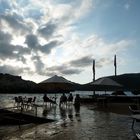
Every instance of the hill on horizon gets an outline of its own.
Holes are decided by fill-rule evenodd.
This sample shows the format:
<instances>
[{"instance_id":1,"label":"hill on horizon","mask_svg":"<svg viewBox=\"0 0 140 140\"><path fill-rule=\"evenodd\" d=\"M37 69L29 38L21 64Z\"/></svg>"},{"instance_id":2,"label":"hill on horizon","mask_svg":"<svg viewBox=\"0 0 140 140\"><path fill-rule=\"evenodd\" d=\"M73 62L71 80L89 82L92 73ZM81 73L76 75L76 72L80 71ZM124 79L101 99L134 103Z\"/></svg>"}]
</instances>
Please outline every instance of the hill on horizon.
<instances>
[{"instance_id":1,"label":"hill on horizon","mask_svg":"<svg viewBox=\"0 0 140 140\"><path fill-rule=\"evenodd\" d=\"M127 90L140 90L140 73L127 73L129 74L125 74L114 76L107 76L110 78L124 86L124 89Z\"/></svg>"},{"instance_id":2,"label":"hill on horizon","mask_svg":"<svg viewBox=\"0 0 140 140\"><path fill-rule=\"evenodd\" d=\"M8 74L4 74L0 73L0 93L28 93L26 92L31 93L37 92L40 90L37 88L37 84L34 82L27 80L23 80L21 76L16 76Z\"/></svg>"},{"instance_id":3,"label":"hill on horizon","mask_svg":"<svg viewBox=\"0 0 140 140\"><path fill-rule=\"evenodd\" d=\"M123 85L123 89L126 91L131 91L140 90L140 73L126 73L128 74L123 74L115 76L105 76L108 78L110 78L120 84ZM84 84L81 86L81 90L90 91L92 91L94 87L91 85L92 82ZM105 77L101 77L97 79L97 80L101 78L105 78ZM99 88L98 90L100 90ZM95 88L96 90L96 87Z\"/></svg>"}]
</instances>

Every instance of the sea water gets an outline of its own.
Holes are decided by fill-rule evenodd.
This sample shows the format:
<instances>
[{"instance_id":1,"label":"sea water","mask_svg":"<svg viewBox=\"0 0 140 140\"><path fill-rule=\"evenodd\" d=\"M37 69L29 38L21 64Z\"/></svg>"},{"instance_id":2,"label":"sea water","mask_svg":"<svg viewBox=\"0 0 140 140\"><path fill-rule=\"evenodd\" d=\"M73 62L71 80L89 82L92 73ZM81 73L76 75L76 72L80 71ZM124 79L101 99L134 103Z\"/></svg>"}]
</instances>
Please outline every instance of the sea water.
<instances>
[{"instance_id":1,"label":"sea water","mask_svg":"<svg viewBox=\"0 0 140 140\"><path fill-rule=\"evenodd\" d=\"M1 109L3 107L9 107L13 105L14 101L14 97L18 96L27 97L27 98L32 97L32 99L35 95L36 99L36 103L38 104L42 104L43 102L43 98L44 94L42 93L35 94L29 93L22 93L12 94L4 93L2 94L1 92L0 97L0 105ZM88 98L89 97L90 99L90 95L93 95L93 91L73 91L75 92L71 92L74 97L75 97L76 94L78 94L81 96L79 97L84 97ZM48 93L48 97L51 98L56 97L57 101L56 99L57 103L59 103L60 95L61 97L62 93ZM111 93L114 91L109 91L103 92L105 91L96 91L95 94L102 95L102 94L111 95ZM131 96L134 95L130 92L123 92L127 95L125 96ZM70 93L66 93L66 96L70 95L68 94Z\"/></svg>"}]
</instances>

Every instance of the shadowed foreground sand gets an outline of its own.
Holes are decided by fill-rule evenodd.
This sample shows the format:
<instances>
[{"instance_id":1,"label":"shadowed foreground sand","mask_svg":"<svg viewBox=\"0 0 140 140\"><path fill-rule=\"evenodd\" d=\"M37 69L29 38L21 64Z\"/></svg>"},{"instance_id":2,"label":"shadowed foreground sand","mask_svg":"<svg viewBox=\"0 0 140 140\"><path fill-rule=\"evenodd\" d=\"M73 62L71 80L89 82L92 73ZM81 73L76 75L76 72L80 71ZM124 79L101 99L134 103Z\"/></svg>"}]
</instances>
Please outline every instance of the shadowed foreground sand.
<instances>
[{"instance_id":1,"label":"shadowed foreground sand","mask_svg":"<svg viewBox=\"0 0 140 140\"><path fill-rule=\"evenodd\" d=\"M8 126L0 127L0 138L3 140L57 140L135 140L135 136L133 131L131 128L132 120L130 116L126 110L127 107L117 106L119 105L113 104L107 109L103 109L102 107L97 108L93 105L85 105L81 106L79 114L76 114L75 109L72 107L66 109L65 107L60 109L59 109L58 105L55 109L56 109L56 113L54 115L52 111L48 111L45 115L54 119L57 119L57 121L51 123L47 123L39 125L29 124L31 125L24 125L19 128L18 126ZM136 131L140 130L139 129L139 123L136 123L135 128ZM117 114L118 111L119 114Z\"/></svg>"}]
</instances>

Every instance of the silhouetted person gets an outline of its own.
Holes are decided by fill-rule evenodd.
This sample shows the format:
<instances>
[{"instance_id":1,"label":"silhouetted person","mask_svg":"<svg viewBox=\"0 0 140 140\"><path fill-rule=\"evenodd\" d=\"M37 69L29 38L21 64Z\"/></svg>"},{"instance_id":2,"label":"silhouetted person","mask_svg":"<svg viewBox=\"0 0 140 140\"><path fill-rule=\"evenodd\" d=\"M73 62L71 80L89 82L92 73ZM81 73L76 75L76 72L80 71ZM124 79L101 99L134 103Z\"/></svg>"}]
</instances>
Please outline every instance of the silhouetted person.
<instances>
[{"instance_id":1,"label":"silhouetted person","mask_svg":"<svg viewBox=\"0 0 140 140\"><path fill-rule=\"evenodd\" d=\"M44 94L43 98L44 102L48 102L50 100L47 95L48 94Z\"/></svg>"},{"instance_id":2,"label":"silhouetted person","mask_svg":"<svg viewBox=\"0 0 140 140\"><path fill-rule=\"evenodd\" d=\"M80 98L79 94L76 94L75 100L74 101L74 105L75 107L80 106Z\"/></svg>"},{"instance_id":3,"label":"silhouetted person","mask_svg":"<svg viewBox=\"0 0 140 140\"><path fill-rule=\"evenodd\" d=\"M80 113L80 98L79 94L76 94L76 96L74 102L75 112L76 114L74 115L78 116Z\"/></svg>"},{"instance_id":4,"label":"silhouetted person","mask_svg":"<svg viewBox=\"0 0 140 140\"><path fill-rule=\"evenodd\" d=\"M72 93L70 93L68 99L67 100L70 106L73 102L73 97Z\"/></svg>"},{"instance_id":5,"label":"silhouetted person","mask_svg":"<svg viewBox=\"0 0 140 140\"><path fill-rule=\"evenodd\" d=\"M63 104L67 105L67 98L64 92L63 94L60 98L60 102L59 105L60 107L62 103Z\"/></svg>"},{"instance_id":6,"label":"silhouetted person","mask_svg":"<svg viewBox=\"0 0 140 140\"><path fill-rule=\"evenodd\" d=\"M47 95L48 94L44 94L43 98L44 102L49 103L51 104L49 105L53 104L56 104L56 102L50 99Z\"/></svg>"}]
</instances>

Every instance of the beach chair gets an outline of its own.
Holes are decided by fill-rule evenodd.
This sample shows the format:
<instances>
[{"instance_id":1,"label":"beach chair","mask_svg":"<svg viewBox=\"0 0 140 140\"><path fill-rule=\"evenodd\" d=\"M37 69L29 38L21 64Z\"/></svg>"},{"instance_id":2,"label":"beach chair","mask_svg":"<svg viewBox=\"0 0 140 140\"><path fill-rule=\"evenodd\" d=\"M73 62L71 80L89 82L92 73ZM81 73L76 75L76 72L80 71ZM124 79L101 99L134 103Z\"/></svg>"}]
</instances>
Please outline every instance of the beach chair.
<instances>
[{"instance_id":1,"label":"beach chair","mask_svg":"<svg viewBox=\"0 0 140 140\"><path fill-rule=\"evenodd\" d=\"M15 102L14 105L15 106L19 109L20 107L21 109L23 105L23 101L22 96L20 96L16 97L18 96L14 97Z\"/></svg>"},{"instance_id":2,"label":"beach chair","mask_svg":"<svg viewBox=\"0 0 140 140\"><path fill-rule=\"evenodd\" d=\"M140 114L140 110L138 109L137 105L129 105L129 109L132 115L132 116L138 114ZM135 121L138 122L140 122L140 119L134 118L133 117L132 127L131 128L133 129Z\"/></svg>"},{"instance_id":3,"label":"beach chair","mask_svg":"<svg viewBox=\"0 0 140 140\"><path fill-rule=\"evenodd\" d=\"M19 102L18 97L14 97L15 102L14 105L15 106L19 107L17 106L19 106Z\"/></svg>"},{"instance_id":4,"label":"beach chair","mask_svg":"<svg viewBox=\"0 0 140 140\"><path fill-rule=\"evenodd\" d=\"M31 104L32 102L32 106L33 104L34 106L36 99L35 95L34 98L33 97Z\"/></svg>"},{"instance_id":5,"label":"beach chair","mask_svg":"<svg viewBox=\"0 0 140 140\"><path fill-rule=\"evenodd\" d=\"M136 133L136 138L139 140L140 140L140 134L138 133Z\"/></svg>"},{"instance_id":6,"label":"beach chair","mask_svg":"<svg viewBox=\"0 0 140 140\"><path fill-rule=\"evenodd\" d=\"M140 110L138 109L137 105L129 105L129 109L132 114L140 114Z\"/></svg>"}]
</instances>

